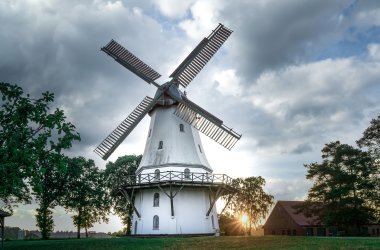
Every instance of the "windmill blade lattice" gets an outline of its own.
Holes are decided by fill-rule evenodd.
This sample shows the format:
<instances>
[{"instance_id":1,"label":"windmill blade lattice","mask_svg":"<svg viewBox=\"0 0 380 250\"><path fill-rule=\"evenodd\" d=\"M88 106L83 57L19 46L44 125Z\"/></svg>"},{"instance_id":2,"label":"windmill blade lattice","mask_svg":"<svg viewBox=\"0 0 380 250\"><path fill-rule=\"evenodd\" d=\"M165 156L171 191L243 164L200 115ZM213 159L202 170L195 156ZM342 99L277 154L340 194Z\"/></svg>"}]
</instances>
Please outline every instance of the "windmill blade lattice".
<instances>
[{"instance_id":1,"label":"windmill blade lattice","mask_svg":"<svg viewBox=\"0 0 380 250\"><path fill-rule=\"evenodd\" d=\"M143 100L135 109L106 139L102 140L104 141L93 151L100 156L105 160L109 159L108 158L120 144L130 133L136 126L153 107L156 104L159 97L154 99L150 97L146 96Z\"/></svg>"},{"instance_id":2,"label":"windmill blade lattice","mask_svg":"<svg viewBox=\"0 0 380 250\"><path fill-rule=\"evenodd\" d=\"M178 105L174 114L201 132L226 148L231 150L232 148L241 137L241 136L231 129L224 125L222 121L201 108L193 103L192 102L189 106L189 102L182 102ZM194 105L198 107L199 108L195 108Z\"/></svg>"},{"instance_id":3,"label":"windmill blade lattice","mask_svg":"<svg viewBox=\"0 0 380 250\"><path fill-rule=\"evenodd\" d=\"M198 45L187 57L174 71L170 76L174 79L177 79L185 89L188 85L202 69L221 46L225 42L232 32L233 31L220 24L219 24L215 30L208 37L203 39Z\"/></svg>"},{"instance_id":4,"label":"windmill blade lattice","mask_svg":"<svg viewBox=\"0 0 380 250\"><path fill-rule=\"evenodd\" d=\"M161 76L161 75L138 58L122 46L112 39L105 47L100 49L105 52L112 57L123 66L131 71L148 83L152 83Z\"/></svg>"}]
</instances>

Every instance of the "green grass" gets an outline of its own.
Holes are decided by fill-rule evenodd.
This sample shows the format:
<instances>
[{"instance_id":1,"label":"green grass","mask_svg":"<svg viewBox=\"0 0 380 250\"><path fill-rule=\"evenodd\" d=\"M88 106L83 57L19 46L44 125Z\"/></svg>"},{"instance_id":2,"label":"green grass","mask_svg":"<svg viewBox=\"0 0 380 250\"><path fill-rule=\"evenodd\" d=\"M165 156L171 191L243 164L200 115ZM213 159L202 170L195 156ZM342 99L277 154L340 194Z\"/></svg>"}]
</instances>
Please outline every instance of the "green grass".
<instances>
[{"instance_id":1,"label":"green grass","mask_svg":"<svg viewBox=\"0 0 380 250\"><path fill-rule=\"evenodd\" d=\"M269 249L273 250L282 249L380 249L380 238L334 238L302 237L271 236L251 237L234 237L204 237L182 238L123 238L101 239L82 239L52 240L44 241L40 240L26 241L13 241L5 242L4 250L84 250L96 250L100 249L111 250L138 249L194 249L198 250L205 249Z\"/></svg>"}]
</instances>

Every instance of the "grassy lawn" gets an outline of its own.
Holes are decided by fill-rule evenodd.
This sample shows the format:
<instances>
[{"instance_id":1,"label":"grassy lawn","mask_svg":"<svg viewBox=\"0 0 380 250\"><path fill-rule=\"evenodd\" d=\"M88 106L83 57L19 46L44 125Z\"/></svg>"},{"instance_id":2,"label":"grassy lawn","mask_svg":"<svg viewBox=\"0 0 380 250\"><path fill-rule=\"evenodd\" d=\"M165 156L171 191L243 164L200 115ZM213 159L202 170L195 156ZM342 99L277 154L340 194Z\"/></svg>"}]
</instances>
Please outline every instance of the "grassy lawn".
<instances>
[{"instance_id":1,"label":"grassy lawn","mask_svg":"<svg viewBox=\"0 0 380 250\"><path fill-rule=\"evenodd\" d=\"M50 249L55 250L96 250L100 249L111 250L134 249L195 249L199 250L204 249L269 249L273 250L280 249L380 249L380 238L330 238L308 237L265 236L257 237L234 237L205 237L183 238L124 238L102 239L82 239L52 240L44 241L40 240L28 241L13 241L5 242L4 250L46 250Z\"/></svg>"}]
</instances>

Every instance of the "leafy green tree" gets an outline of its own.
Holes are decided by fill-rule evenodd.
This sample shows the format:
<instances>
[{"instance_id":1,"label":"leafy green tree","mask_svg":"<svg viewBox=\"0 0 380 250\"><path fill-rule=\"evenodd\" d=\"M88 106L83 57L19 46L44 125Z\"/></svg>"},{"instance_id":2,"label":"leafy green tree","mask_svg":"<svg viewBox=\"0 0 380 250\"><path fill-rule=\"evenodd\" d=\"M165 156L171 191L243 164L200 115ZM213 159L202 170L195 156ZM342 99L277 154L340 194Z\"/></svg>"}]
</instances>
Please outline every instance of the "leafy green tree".
<instances>
[{"instance_id":1,"label":"leafy green tree","mask_svg":"<svg viewBox=\"0 0 380 250\"><path fill-rule=\"evenodd\" d=\"M121 193L119 188L121 184L130 181L134 181L127 176L134 175L136 170L139 165L143 155L127 155L120 157L114 162L107 162L105 173L107 182L107 186L109 190L112 201L113 211L121 218L122 222L125 226L124 231L127 235L131 234L132 223L131 219L133 211L132 207Z\"/></svg>"},{"instance_id":2,"label":"leafy green tree","mask_svg":"<svg viewBox=\"0 0 380 250\"><path fill-rule=\"evenodd\" d=\"M245 215L247 220L246 225L248 235L251 235L252 228L258 226L260 220L265 218L267 215L271 206L273 205L273 196L266 193L263 189L265 185L265 179L260 176L256 177L240 178L235 179L233 185L236 190L236 193L222 198L227 201L226 207L228 207L235 217L240 218Z\"/></svg>"},{"instance_id":3,"label":"leafy green tree","mask_svg":"<svg viewBox=\"0 0 380 250\"><path fill-rule=\"evenodd\" d=\"M377 168L369 154L346 144L341 144L338 140L325 145L322 151L322 158L324 160L320 163L313 163L305 165L307 169L306 178L315 182L309 191L307 199L303 209L307 215L315 215L319 220L327 226L337 226L345 231L349 234L355 234L360 233L360 226L372 222L375 217L375 211L368 204L373 202L373 191L376 186L376 178Z\"/></svg>"},{"instance_id":4,"label":"leafy green tree","mask_svg":"<svg viewBox=\"0 0 380 250\"><path fill-rule=\"evenodd\" d=\"M43 169L39 164L41 160L48 153L55 153L60 154L62 149L67 149L71 147L74 140L80 140L79 134L75 131L75 127L70 123L65 121L64 111L57 109L51 112L49 106L54 100L54 94L47 92L43 93L41 98L34 99L24 93L21 87L7 83L1 82L0 87L1 99L0 122L0 198L6 205L11 210L11 203L31 200L30 192L30 188L34 183L29 183L30 180Z\"/></svg>"},{"instance_id":5,"label":"leafy green tree","mask_svg":"<svg viewBox=\"0 0 380 250\"><path fill-rule=\"evenodd\" d=\"M363 132L363 136L357 142L358 146L362 148L367 148L369 152L373 159L373 163L377 170L373 173L375 181L375 187L372 191L373 199L369 202L371 207L376 210L376 216L379 224L380 222L380 114L376 119L372 119L368 128Z\"/></svg>"},{"instance_id":6,"label":"leafy green tree","mask_svg":"<svg viewBox=\"0 0 380 250\"><path fill-rule=\"evenodd\" d=\"M87 160L83 157L78 157L68 160L68 181L66 187L67 191L62 202L62 204L68 212L75 212L76 214L72 216L74 225L77 227L77 238L80 238L80 229L85 228L86 232L86 236L88 236L87 229L93 226L94 223L99 222L108 222L108 216L110 208L110 202L108 197L105 183L104 172L99 170L95 165L94 160Z\"/></svg>"},{"instance_id":7,"label":"leafy green tree","mask_svg":"<svg viewBox=\"0 0 380 250\"><path fill-rule=\"evenodd\" d=\"M375 119L371 119L373 120L369 123L371 124L363 133L363 134L362 138L357 141L357 143L361 148L365 147L369 149L369 151L374 158L378 160L380 159L380 115Z\"/></svg>"},{"instance_id":8,"label":"leafy green tree","mask_svg":"<svg viewBox=\"0 0 380 250\"><path fill-rule=\"evenodd\" d=\"M37 168L34 175L31 179L33 194L39 205L36 216L38 226L41 232L43 239L48 239L53 229L54 225L52 213L51 209L60 204L61 200L65 193L69 191L65 187L68 177L67 178L66 158L60 154L50 152L46 154L38 160Z\"/></svg>"}]
</instances>

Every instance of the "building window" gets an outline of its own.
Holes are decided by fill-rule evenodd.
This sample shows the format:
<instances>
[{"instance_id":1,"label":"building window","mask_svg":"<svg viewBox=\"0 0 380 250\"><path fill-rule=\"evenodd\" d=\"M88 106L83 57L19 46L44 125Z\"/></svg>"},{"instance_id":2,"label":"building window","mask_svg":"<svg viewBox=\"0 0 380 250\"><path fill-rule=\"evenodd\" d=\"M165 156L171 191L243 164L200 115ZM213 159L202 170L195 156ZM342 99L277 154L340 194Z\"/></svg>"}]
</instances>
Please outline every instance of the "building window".
<instances>
[{"instance_id":1,"label":"building window","mask_svg":"<svg viewBox=\"0 0 380 250\"><path fill-rule=\"evenodd\" d=\"M153 204L154 207L159 207L159 193L154 193L154 197Z\"/></svg>"},{"instance_id":2,"label":"building window","mask_svg":"<svg viewBox=\"0 0 380 250\"><path fill-rule=\"evenodd\" d=\"M212 216L211 214L212 228L215 229L214 218L213 214Z\"/></svg>"},{"instance_id":3,"label":"building window","mask_svg":"<svg viewBox=\"0 0 380 250\"><path fill-rule=\"evenodd\" d=\"M151 135L151 129L149 129L149 132L148 137L152 136Z\"/></svg>"},{"instance_id":4,"label":"building window","mask_svg":"<svg viewBox=\"0 0 380 250\"><path fill-rule=\"evenodd\" d=\"M275 230L272 230L272 235L276 235Z\"/></svg>"},{"instance_id":5,"label":"building window","mask_svg":"<svg viewBox=\"0 0 380 250\"><path fill-rule=\"evenodd\" d=\"M296 236L296 231L297 230L293 229L293 236Z\"/></svg>"},{"instance_id":6,"label":"building window","mask_svg":"<svg viewBox=\"0 0 380 250\"><path fill-rule=\"evenodd\" d=\"M184 171L184 178L186 179L190 179L190 172L189 168L186 168Z\"/></svg>"},{"instance_id":7,"label":"building window","mask_svg":"<svg viewBox=\"0 0 380 250\"><path fill-rule=\"evenodd\" d=\"M135 220L134 231L135 236L137 234L137 230L138 222L136 221Z\"/></svg>"},{"instance_id":8,"label":"building window","mask_svg":"<svg viewBox=\"0 0 380 250\"><path fill-rule=\"evenodd\" d=\"M163 147L163 141L159 141L158 149L162 149Z\"/></svg>"},{"instance_id":9,"label":"building window","mask_svg":"<svg viewBox=\"0 0 380 250\"><path fill-rule=\"evenodd\" d=\"M313 236L314 235L313 232L313 228L306 228L306 236Z\"/></svg>"},{"instance_id":10,"label":"building window","mask_svg":"<svg viewBox=\"0 0 380 250\"><path fill-rule=\"evenodd\" d=\"M156 214L153 218L153 228L154 230L158 230L159 228L159 218Z\"/></svg>"},{"instance_id":11,"label":"building window","mask_svg":"<svg viewBox=\"0 0 380 250\"><path fill-rule=\"evenodd\" d=\"M154 173L154 179L155 181L159 181L160 179L160 170L158 169L156 169Z\"/></svg>"},{"instance_id":12,"label":"building window","mask_svg":"<svg viewBox=\"0 0 380 250\"><path fill-rule=\"evenodd\" d=\"M198 144L199 150L201 154L202 152L202 150L200 145Z\"/></svg>"},{"instance_id":13,"label":"building window","mask_svg":"<svg viewBox=\"0 0 380 250\"><path fill-rule=\"evenodd\" d=\"M180 131L180 132L184 132L184 125L182 124L179 125Z\"/></svg>"},{"instance_id":14,"label":"building window","mask_svg":"<svg viewBox=\"0 0 380 250\"><path fill-rule=\"evenodd\" d=\"M287 231L287 235L291 236L289 235L291 235L291 230L289 228Z\"/></svg>"},{"instance_id":15,"label":"building window","mask_svg":"<svg viewBox=\"0 0 380 250\"><path fill-rule=\"evenodd\" d=\"M317 228L317 236L326 236L326 229L324 228Z\"/></svg>"}]
</instances>

